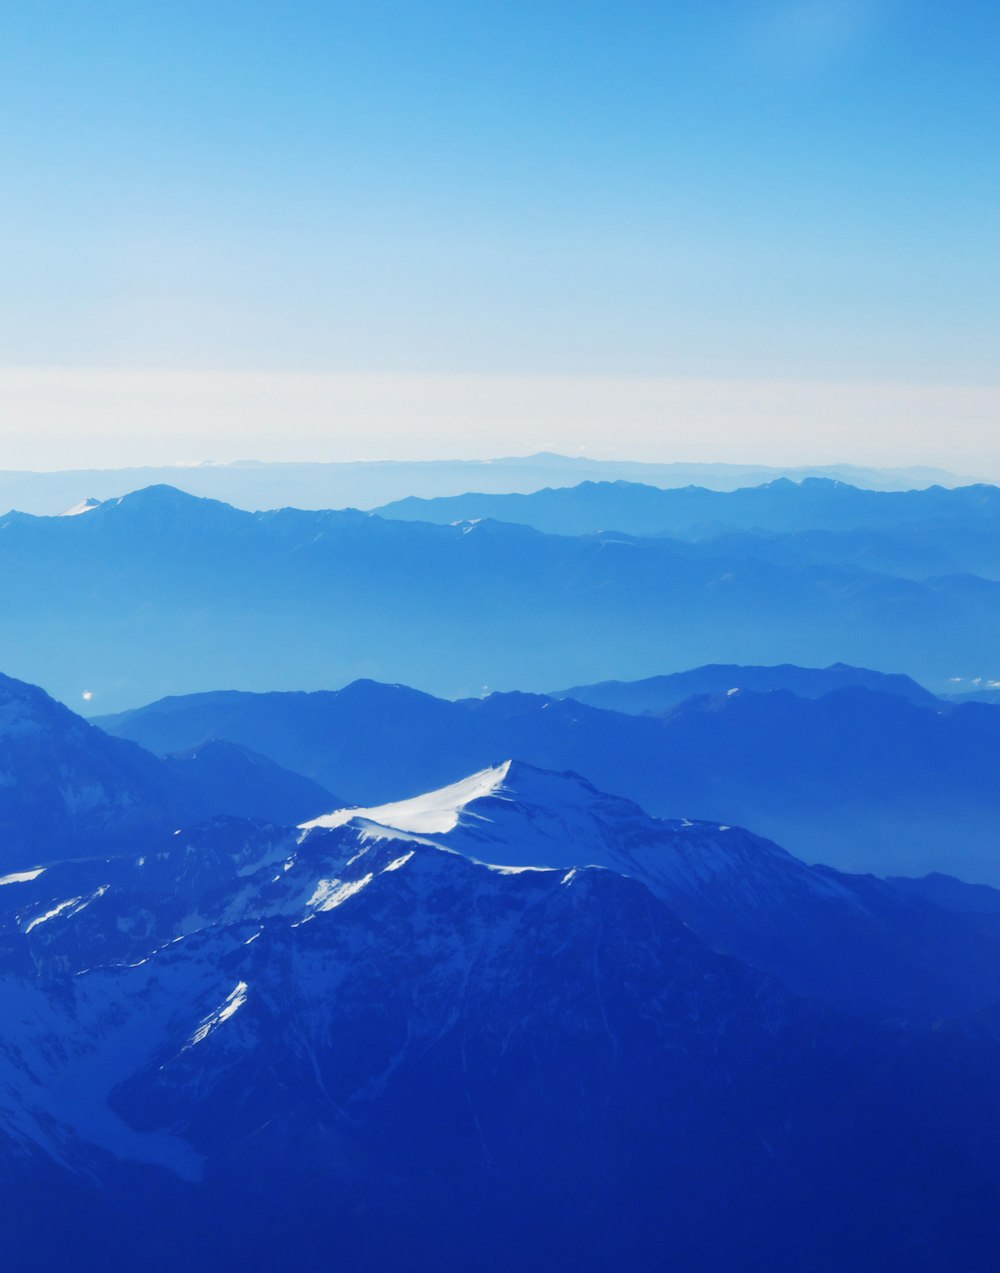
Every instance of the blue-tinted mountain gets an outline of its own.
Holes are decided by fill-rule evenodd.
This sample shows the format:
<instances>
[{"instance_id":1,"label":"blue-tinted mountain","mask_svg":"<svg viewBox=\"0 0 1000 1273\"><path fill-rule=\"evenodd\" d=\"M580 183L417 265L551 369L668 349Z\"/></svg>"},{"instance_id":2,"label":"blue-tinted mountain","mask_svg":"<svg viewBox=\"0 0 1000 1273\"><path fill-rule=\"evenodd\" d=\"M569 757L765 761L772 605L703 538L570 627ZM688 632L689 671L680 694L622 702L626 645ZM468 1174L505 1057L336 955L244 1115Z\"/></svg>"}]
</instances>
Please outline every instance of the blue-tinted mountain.
<instances>
[{"instance_id":1,"label":"blue-tinted mountain","mask_svg":"<svg viewBox=\"0 0 1000 1273\"><path fill-rule=\"evenodd\" d=\"M931 873L919 878L891 877L889 883L946 909L961 914L993 915L1000 914L1000 892L987 886L970 884L938 873Z\"/></svg>"},{"instance_id":2,"label":"blue-tinted mountain","mask_svg":"<svg viewBox=\"0 0 1000 1273\"><path fill-rule=\"evenodd\" d=\"M60 858L110 851L155 838L183 824L221 813L294 822L329 807L330 793L318 783L230 742L213 742L189 750L184 755L160 759L135 744L106 735L33 686L0 675L0 873Z\"/></svg>"},{"instance_id":3,"label":"blue-tinted mountain","mask_svg":"<svg viewBox=\"0 0 1000 1273\"><path fill-rule=\"evenodd\" d=\"M972 574L995 581L1000 578L1000 524L995 517L970 516L930 517L881 529L799 530L783 533L733 532L714 535L688 545L692 554L750 559L786 568L830 567L859 570L916 580L959 574Z\"/></svg>"},{"instance_id":4,"label":"blue-tinted mountain","mask_svg":"<svg viewBox=\"0 0 1000 1273\"><path fill-rule=\"evenodd\" d=\"M1000 644L1000 583L962 576L915 582L840 567L788 568L750 560L690 554L688 545L622 536L562 537L493 522L454 527L392 521L356 512L315 513L289 509L255 515L165 488L152 488L71 518L9 515L0 521L0 565L6 610L0 632L0 664L23 679L40 681L71 704L90 692L93 710L115 710L167 694L214 688L319 688L363 677L414 684L450 696L483 692L483 688L539 690L606 679L637 679L663 670L712 662L827 664L838 661L905 672L933 687L971 669L988 669Z\"/></svg>"},{"instance_id":5,"label":"blue-tinted mountain","mask_svg":"<svg viewBox=\"0 0 1000 1273\"><path fill-rule=\"evenodd\" d=\"M587 481L571 487L549 488L525 494L474 493L431 499L409 497L375 510L385 517L445 524L482 518L525 525L550 533L576 536L614 530L635 535L670 535L699 539L726 531L785 532L873 530L942 522L976 525L996 533L1000 527L1000 489L987 485L895 491L871 491L826 478L808 478L801 482L780 478L764 484L725 492L691 486L672 490L630 482Z\"/></svg>"},{"instance_id":6,"label":"blue-tinted mountain","mask_svg":"<svg viewBox=\"0 0 1000 1273\"><path fill-rule=\"evenodd\" d=\"M423 835L357 818L306 833L228 820L180 833L140 856L65 864L0 885L0 997L6 1022L0 1057L0 1173L15 1182L0 1199L5 1255L12 1267L246 1269L399 1267L419 1269L660 1270L820 1273L991 1268L1000 1231L992 1198L1000 1166L1000 1111L994 1082L1000 1047L985 1028L884 1025L809 1004L744 964L713 951L644 883L605 866L538 870L483 866ZM514 807L493 843L537 834L522 818L539 795L550 818L578 826L597 794L567 795L565 779L515 772ZM710 847L698 829L690 868Z\"/></svg>"},{"instance_id":7,"label":"blue-tinted mountain","mask_svg":"<svg viewBox=\"0 0 1000 1273\"><path fill-rule=\"evenodd\" d=\"M964 572L1000 580L1000 501L993 486L892 491L861 490L842 482L811 478L799 484L781 479L759 487L723 492L693 487L670 491L628 482L588 482L575 487L506 495L471 494L440 499L405 499L378 509L383 516L445 524L486 518L531 526L546 533L582 535L613 531L640 536L670 536L685 544L689 556L759 561L786 568L828 567L864 571L918 580Z\"/></svg>"},{"instance_id":8,"label":"blue-tinted mountain","mask_svg":"<svg viewBox=\"0 0 1000 1273\"><path fill-rule=\"evenodd\" d=\"M966 480L938 469L922 467L883 469L845 465L792 468L722 464L651 463L601 460L543 453L478 461L385 461L326 463L217 463L196 465L38 472L0 471L0 512L12 508L50 516L78 507L86 498L113 499L130 490L167 483L195 496L217 499L248 510L289 506L310 509L340 508L348 504L366 509L411 495L430 497L458 495L468 491L528 492L555 485L566 486L585 480L622 480L666 487L682 487L692 483L718 491L751 486L785 476L797 481L809 477L825 477L869 489L900 490L939 484L955 487Z\"/></svg>"},{"instance_id":9,"label":"blue-tinted mountain","mask_svg":"<svg viewBox=\"0 0 1000 1273\"><path fill-rule=\"evenodd\" d=\"M787 665L767 667L747 667L735 665L712 665L631 682L611 681L573 687L552 693L552 697L573 699L591 706L632 714L659 713L676 706L694 696L727 694L731 691L748 690L759 694L783 689L803 698L818 698L835 690L856 686L884 693L894 693L919 706L935 709L941 705L938 698L909 677L836 664L824 669L803 668Z\"/></svg>"},{"instance_id":10,"label":"blue-tinted mountain","mask_svg":"<svg viewBox=\"0 0 1000 1273\"><path fill-rule=\"evenodd\" d=\"M218 737L237 742L340 793L353 803L372 804L448 784L469 770L512 755L545 769L578 771L601 789L633 799L656 816L707 820L750 827L805 859L853 871L916 875L935 870L975 882L1000 883L1000 787L994 777L1000 751L1000 710L983 705L921 707L901 696L852 687L809 700L784 691L714 695L691 699L661 717L627 715L541 695L501 694L450 703L402 686L358 682L340 691L261 695L221 692L168 699L103 722L105 727L158 753L174 752Z\"/></svg>"},{"instance_id":11,"label":"blue-tinted mountain","mask_svg":"<svg viewBox=\"0 0 1000 1273\"><path fill-rule=\"evenodd\" d=\"M601 866L642 882L710 946L778 977L789 989L847 1011L928 1021L964 1015L1000 1001L1000 891L941 876L887 881L807 865L774 844L737 827L695 821L653 819L631 801L603 793L575 774L555 774L509 760L435 792L372 808L336 811L308 825L337 828L348 819L373 823L458 852L474 860L508 868Z\"/></svg>"},{"instance_id":12,"label":"blue-tinted mountain","mask_svg":"<svg viewBox=\"0 0 1000 1273\"><path fill-rule=\"evenodd\" d=\"M977 703L995 705L1000 704L1000 682L991 679L984 684L980 682L970 682L963 693L957 686L952 688L958 692L941 695L946 699L958 703Z\"/></svg>"}]
</instances>

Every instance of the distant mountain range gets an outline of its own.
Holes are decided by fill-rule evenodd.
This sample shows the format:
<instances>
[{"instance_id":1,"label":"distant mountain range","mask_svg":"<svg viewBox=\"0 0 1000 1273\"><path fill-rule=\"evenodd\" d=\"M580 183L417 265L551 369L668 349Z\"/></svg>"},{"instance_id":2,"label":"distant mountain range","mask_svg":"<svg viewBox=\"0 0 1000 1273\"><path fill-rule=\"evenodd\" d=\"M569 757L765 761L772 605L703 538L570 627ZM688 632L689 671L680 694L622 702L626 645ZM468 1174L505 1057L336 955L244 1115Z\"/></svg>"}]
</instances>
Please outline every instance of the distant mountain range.
<instances>
[{"instance_id":1,"label":"distant mountain range","mask_svg":"<svg viewBox=\"0 0 1000 1273\"><path fill-rule=\"evenodd\" d=\"M335 692L259 694L220 692L170 698L101 722L104 728L159 753L177 752L217 738L238 743L341 793L356 804L374 804L452 782L470 769L510 755L546 769L579 772L601 789L632 799L654 814L746 826L779 842L804 860L881 874L943 873L1000 885L1000 785L995 780L996 757L1000 752L1000 709L984 704L951 705L936 700L905 679L849 669L749 669L749 683L768 673L774 682L819 690L824 678L843 687L812 699L784 689L761 693L742 688L741 669L726 668L727 692L691 697L659 716L628 715L561 698L513 693L450 702L397 685L358 682ZM719 668L688 673L689 683L711 683Z\"/></svg>"},{"instance_id":2,"label":"distant mountain range","mask_svg":"<svg viewBox=\"0 0 1000 1273\"><path fill-rule=\"evenodd\" d=\"M599 708L632 714L654 714L664 712L695 696L714 696L746 691L758 693L786 690L801 698L819 698L836 690L857 687L900 696L920 707L941 710L941 700L909 677L836 664L824 669L803 668L788 664L768 667L754 667L735 665L712 665L631 682L609 681L552 692L551 697L567 698Z\"/></svg>"},{"instance_id":3,"label":"distant mountain range","mask_svg":"<svg viewBox=\"0 0 1000 1273\"><path fill-rule=\"evenodd\" d=\"M700 929L743 943L778 922L771 958L794 933L793 900L809 933L802 975L814 974L824 941L828 961L869 958L880 926L886 935L879 958L913 988L923 961L932 997L965 958L978 978L995 976L986 912L959 912L895 888L809 871L771 845L723 828L659 824L573 778L505 764L399 807L342 812L302 831L223 819L169 837L141 854L68 863L0 879L0 1177L5 1256L13 1266L223 1270L294 1267L395 1268L440 1268L657 1271L783 1273L962 1268L963 1273L991 1271L1000 1231L990 1189L1000 1174L999 1044L990 1007L936 1027L873 1020L804 1000L740 960L719 953ZM559 860L555 870L524 867L527 859Z\"/></svg>"},{"instance_id":4,"label":"distant mountain range","mask_svg":"<svg viewBox=\"0 0 1000 1273\"><path fill-rule=\"evenodd\" d=\"M514 688L544 691L555 685L644 677L663 670L709 662L827 664L837 661L903 672L937 689L954 676L990 675L1000 644L1000 583L967 575L912 581L841 566L782 566L666 540L610 534L569 538L491 521L453 527L396 521L356 512L280 511L255 515L162 487L142 491L72 517L40 518L14 513L0 519L0 560L6 608L0 628L0 665L24 679L44 682L69 703L90 692L94 710L115 710L170 693L215 688L315 688L365 677L410 683L451 696Z\"/></svg>"},{"instance_id":5,"label":"distant mountain range","mask_svg":"<svg viewBox=\"0 0 1000 1273\"><path fill-rule=\"evenodd\" d=\"M530 494L469 494L437 499L408 498L377 509L381 516L441 524L488 519L528 526L550 534L579 535L615 531L638 536L672 536L698 545L700 553L765 561L782 567L839 566L917 579L966 572L1000 579L1000 489L983 485L946 489L940 486L903 491L862 490L842 482L810 477L799 484L782 478L757 487L721 492L693 486L672 491L628 482L585 482L570 488L540 490Z\"/></svg>"},{"instance_id":6,"label":"distant mountain range","mask_svg":"<svg viewBox=\"0 0 1000 1273\"><path fill-rule=\"evenodd\" d=\"M217 499L249 511L290 506L308 509L351 507L370 508L414 494L427 498L456 495L471 490L499 493L535 491L548 486L569 486L582 481L627 481L665 487L696 485L720 491L755 485L781 477L798 481L811 477L826 477L864 488L894 490L940 485L956 486L968 481L939 469L921 467L884 469L847 465L790 468L704 463L648 463L543 454L478 461L386 461L327 463L235 463L112 469L91 469L44 472L0 471L0 512L12 509L52 516L92 498L102 501L151 485L168 484L193 495Z\"/></svg>"}]
</instances>

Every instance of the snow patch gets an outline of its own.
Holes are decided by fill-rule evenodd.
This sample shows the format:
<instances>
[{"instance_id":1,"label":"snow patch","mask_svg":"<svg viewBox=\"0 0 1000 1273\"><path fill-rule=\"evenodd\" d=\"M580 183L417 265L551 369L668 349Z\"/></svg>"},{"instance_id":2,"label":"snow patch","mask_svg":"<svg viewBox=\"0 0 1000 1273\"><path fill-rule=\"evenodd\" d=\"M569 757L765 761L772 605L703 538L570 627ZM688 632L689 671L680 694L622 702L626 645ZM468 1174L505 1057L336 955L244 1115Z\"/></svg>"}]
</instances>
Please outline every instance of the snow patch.
<instances>
[{"instance_id":1,"label":"snow patch","mask_svg":"<svg viewBox=\"0 0 1000 1273\"><path fill-rule=\"evenodd\" d=\"M320 880L307 905L315 911L325 912L334 909L350 897L360 892L374 877L369 873L360 879L354 881Z\"/></svg>"},{"instance_id":2,"label":"snow patch","mask_svg":"<svg viewBox=\"0 0 1000 1273\"><path fill-rule=\"evenodd\" d=\"M204 1020L185 1045L183 1051L202 1041L220 1025L234 1015L237 1010L245 1003L247 998L248 985L245 981L240 981L221 1006L217 1010Z\"/></svg>"},{"instance_id":3,"label":"snow patch","mask_svg":"<svg viewBox=\"0 0 1000 1273\"><path fill-rule=\"evenodd\" d=\"M41 867L33 870L11 873L0 878L0 886L22 882L28 882L37 878L44 872L45 868Z\"/></svg>"},{"instance_id":4,"label":"snow patch","mask_svg":"<svg viewBox=\"0 0 1000 1273\"><path fill-rule=\"evenodd\" d=\"M467 804L495 793L502 785L507 776L511 762L507 761L500 765L482 770L452 785L406 800L369 808L341 809L302 824L300 829L307 830L317 827L328 828L340 827L355 817L397 830L428 834L444 834L454 829L459 822L460 814Z\"/></svg>"},{"instance_id":5,"label":"snow patch","mask_svg":"<svg viewBox=\"0 0 1000 1273\"><path fill-rule=\"evenodd\" d=\"M78 503L58 514L61 517L72 517L81 515L92 511L100 506L100 501L93 498L89 498Z\"/></svg>"},{"instance_id":6,"label":"snow patch","mask_svg":"<svg viewBox=\"0 0 1000 1273\"><path fill-rule=\"evenodd\" d=\"M79 897L65 900L47 912L30 920L23 930L26 935L39 925L61 915L65 914L67 918L80 912L93 901L103 895L107 890L107 886L102 886L86 897Z\"/></svg>"}]
</instances>

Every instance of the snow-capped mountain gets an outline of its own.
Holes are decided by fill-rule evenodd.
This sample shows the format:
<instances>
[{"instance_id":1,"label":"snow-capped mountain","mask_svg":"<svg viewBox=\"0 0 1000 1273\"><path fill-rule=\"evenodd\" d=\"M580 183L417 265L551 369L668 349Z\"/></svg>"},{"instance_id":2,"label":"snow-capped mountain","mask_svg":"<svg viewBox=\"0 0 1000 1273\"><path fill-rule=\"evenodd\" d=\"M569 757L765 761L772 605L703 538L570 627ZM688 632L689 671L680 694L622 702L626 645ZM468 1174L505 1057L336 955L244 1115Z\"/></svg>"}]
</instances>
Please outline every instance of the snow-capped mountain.
<instances>
[{"instance_id":1,"label":"snow-capped mountain","mask_svg":"<svg viewBox=\"0 0 1000 1273\"><path fill-rule=\"evenodd\" d=\"M966 1013L1000 998L1000 917L989 904L1000 896L990 889L959 915L903 880L892 882L807 865L774 844L743 829L723 824L652 818L633 802L598 791L579 775L550 773L510 760L423 796L374 808L338 810L308 825L334 827L360 823L420 836L475 860L507 868L600 866L641 881L716 950L736 956L779 978L796 992L820 998L843 1009L928 1020Z\"/></svg>"},{"instance_id":2,"label":"snow-capped mountain","mask_svg":"<svg viewBox=\"0 0 1000 1273\"><path fill-rule=\"evenodd\" d=\"M89 1267L193 1268L392 1267L392 1252L410 1251L412 1268L605 1270L616 1258L642 1273L673 1264L696 1273L895 1268L916 1249L933 1262L944 1249L980 1273L997 1236L995 1209L969 1206L964 1173L1000 1167L994 1075L999 1045L966 1032L878 1026L805 1003L747 965L716 953L643 882L610 867L611 861L664 855L638 810L566 777L504 764L421 800L323 818L318 826L285 830L225 819L173 835L145 854L53 865L0 878L0 1172L19 1183L0 1203L7 1253L16 1266L73 1267L80 1237L65 1217L81 1214ZM921 1145L935 1145L934 1166L900 1192L891 1185ZM592 858L603 843L608 861L598 866L525 867L525 857ZM465 855L505 844L518 865L486 865ZM719 828L686 828L705 851ZM691 861L663 872L671 881L690 877Z\"/></svg>"}]
</instances>

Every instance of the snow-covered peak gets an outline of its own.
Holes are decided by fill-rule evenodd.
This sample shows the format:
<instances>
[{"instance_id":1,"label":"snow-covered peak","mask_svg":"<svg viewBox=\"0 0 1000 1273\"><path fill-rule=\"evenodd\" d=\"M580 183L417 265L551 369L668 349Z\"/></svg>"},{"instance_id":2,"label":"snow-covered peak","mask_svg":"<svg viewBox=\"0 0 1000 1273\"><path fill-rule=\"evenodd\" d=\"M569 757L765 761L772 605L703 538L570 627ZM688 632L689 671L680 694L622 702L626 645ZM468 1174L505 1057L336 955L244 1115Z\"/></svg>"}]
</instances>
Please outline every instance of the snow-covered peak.
<instances>
[{"instance_id":1,"label":"snow-covered peak","mask_svg":"<svg viewBox=\"0 0 1000 1273\"><path fill-rule=\"evenodd\" d=\"M509 761L422 796L373 808L341 809L304 825L304 834L314 829L352 828L361 844L402 838L453 851L490 867L567 869L588 866L602 867L637 878L683 914L693 899L726 894L729 908L755 907L766 897L769 905L805 895L838 899L843 905L855 906L851 892L839 878L817 873L770 842L724 825L689 820L667 821L651 817L632 801L599 791L577 774L545 771L519 761Z\"/></svg>"},{"instance_id":2,"label":"snow-covered peak","mask_svg":"<svg viewBox=\"0 0 1000 1273\"><path fill-rule=\"evenodd\" d=\"M93 498L88 498L76 504L59 514L60 517L73 517L90 512L101 506L101 501Z\"/></svg>"},{"instance_id":3,"label":"snow-covered peak","mask_svg":"<svg viewBox=\"0 0 1000 1273\"><path fill-rule=\"evenodd\" d=\"M498 793L508 775L511 762L507 762L485 769L446 787L409 799L375 807L341 809L302 824L302 830L339 827L357 818L399 831L425 835L446 834L456 827L466 806L473 802Z\"/></svg>"}]
</instances>

